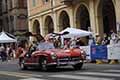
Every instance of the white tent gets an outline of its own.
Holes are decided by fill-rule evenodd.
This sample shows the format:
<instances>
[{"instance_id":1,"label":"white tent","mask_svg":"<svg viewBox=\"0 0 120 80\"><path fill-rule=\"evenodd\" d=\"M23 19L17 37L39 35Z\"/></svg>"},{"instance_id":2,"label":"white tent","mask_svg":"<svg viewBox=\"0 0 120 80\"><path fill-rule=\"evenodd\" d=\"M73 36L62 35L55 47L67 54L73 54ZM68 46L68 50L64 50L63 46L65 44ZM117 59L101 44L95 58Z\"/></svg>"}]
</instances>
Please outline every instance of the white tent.
<instances>
[{"instance_id":1,"label":"white tent","mask_svg":"<svg viewBox=\"0 0 120 80\"><path fill-rule=\"evenodd\" d=\"M17 40L10 37L9 37L4 31L0 33L0 43L6 43L17 42Z\"/></svg>"},{"instance_id":2,"label":"white tent","mask_svg":"<svg viewBox=\"0 0 120 80\"><path fill-rule=\"evenodd\" d=\"M66 32L68 32L68 34L62 36L65 38L74 38L83 37L87 36L92 35L92 32L87 31L74 28L66 28L66 29L60 32L60 34L62 34Z\"/></svg>"}]
</instances>

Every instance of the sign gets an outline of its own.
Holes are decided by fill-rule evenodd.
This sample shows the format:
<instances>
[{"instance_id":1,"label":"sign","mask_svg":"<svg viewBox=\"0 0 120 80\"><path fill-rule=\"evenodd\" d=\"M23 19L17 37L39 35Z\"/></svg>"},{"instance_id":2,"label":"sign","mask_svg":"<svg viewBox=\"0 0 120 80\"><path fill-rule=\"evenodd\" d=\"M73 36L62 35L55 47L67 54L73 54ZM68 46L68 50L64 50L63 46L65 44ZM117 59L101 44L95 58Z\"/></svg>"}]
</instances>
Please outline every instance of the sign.
<instances>
[{"instance_id":1,"label":"sign","mask_svg":"<svg viewBox=\"0 0 120 80\"><path fill-rule=\"evenodd\" d=\"M79 47L85 51L87 56L86 59L91 59L90 55L91 57L90 52L90 46L81 46Z\"/></svg>"},{"instance_id":2,"label":"sign","mask_svg":"<svg viewBox=\"0 0 120 80\"><path fill-rule=\"evenodd\" d=\"M113 45L108 45L108 59L120 59L120 44L115 44Z\"/></svg>"},{"instance_id":3,"label":"sign","mask_svg":"<svg viewBox=\"0 0 120 80\"><path fill-rule=\"evenodd\" d=\"M107 46L103 45L92 45L91 48L91 58L92 60L99 59L107 59Z\"/></svg>"}]
</instances>

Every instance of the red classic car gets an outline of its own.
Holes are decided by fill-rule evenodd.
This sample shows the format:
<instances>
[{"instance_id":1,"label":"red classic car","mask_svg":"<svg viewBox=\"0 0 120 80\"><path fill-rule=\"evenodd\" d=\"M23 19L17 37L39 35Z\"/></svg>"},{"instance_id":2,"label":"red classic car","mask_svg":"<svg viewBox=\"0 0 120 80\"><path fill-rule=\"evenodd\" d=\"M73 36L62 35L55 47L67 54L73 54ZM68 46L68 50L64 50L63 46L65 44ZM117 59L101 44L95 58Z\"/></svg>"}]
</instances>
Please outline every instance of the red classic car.
<instances>
[{"instance_id":1,"label":"red classic car","mask_svg":"<svg viewBox=\"0 0 120 80\"><path fill-rule=\"evenodd\" d=\"M53 49L49 48L51 49L46 48L48 49L43 49L42 51L42 49L37 51L33 51L31 54L27 53L28 54L22 55L19 59L19 64L21 69L28 69L26 68L35 66L41 68L43 70L47 70L53 68L59 67L60 66L64 66L71 65L75 68L73 69L81 69L81 68L83 65L84 61L86 58L86 54L83 50L78 48L68 49L59 49L51 48Z\"/></svg>"}]
</instances>

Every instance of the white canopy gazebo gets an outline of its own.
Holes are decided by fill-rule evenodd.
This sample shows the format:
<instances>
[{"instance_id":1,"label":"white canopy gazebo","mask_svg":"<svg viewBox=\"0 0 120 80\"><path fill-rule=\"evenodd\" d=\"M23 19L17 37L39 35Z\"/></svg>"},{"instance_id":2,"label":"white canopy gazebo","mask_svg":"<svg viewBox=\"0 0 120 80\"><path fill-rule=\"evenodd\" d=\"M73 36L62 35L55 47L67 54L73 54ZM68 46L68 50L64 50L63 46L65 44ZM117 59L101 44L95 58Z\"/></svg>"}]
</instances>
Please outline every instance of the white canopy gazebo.
<instances>
[{"instance_id":1,"label":"white canopy gazebo","mask_svg":"<svg viewBox=\"0 0 120 80\"><path fill-rule=\"evenodd\" d=\"M94 34L91 32L79 29L73 28L67 28L65 29L59 33L62 34L66 32L67 32L69 33L62 36L65 38L75 38L88 36Z\"/></svg>"},{"instance_id":2,"label":"white canopy gazebo","mask_svg":"<svg viewBox=\"0 0 120 80\"><path fill-rule=\"evenodd\" d=\"M11 37L9 37L3 30L0 34L0 43L8 43L17 42L17 39L15 39ZM10 35L11 35L11 34L10 33Z\"/></svg>"}]
</instances>

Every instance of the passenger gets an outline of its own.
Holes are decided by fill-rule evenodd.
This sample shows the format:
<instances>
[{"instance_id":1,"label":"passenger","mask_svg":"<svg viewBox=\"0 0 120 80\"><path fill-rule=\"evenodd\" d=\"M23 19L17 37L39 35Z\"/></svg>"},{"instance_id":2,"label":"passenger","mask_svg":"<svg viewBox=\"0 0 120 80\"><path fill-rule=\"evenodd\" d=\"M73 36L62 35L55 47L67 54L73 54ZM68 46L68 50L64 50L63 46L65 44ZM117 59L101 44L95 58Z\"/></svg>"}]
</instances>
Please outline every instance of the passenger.
<instances>
[{"instance_id":1,"label":"passenger","mask_svg":"<svg viewBox=\"0 0 120 80\"><path fill-rule=\"evenodd\" d=\"M78 47L83 46L85 46L84 42L79 38L78 38L76 42L76 44Z\"/></svg>"},{"instance_id":2,"label":"passenger","mask_svg":"<svg viewBox=\"0 0 120 80\"><path fill-rule=\"evenodd\" d=\"M45 44L46 46L45 41L44 39L39 42L36 50L46 49L45 48Z\"/></svg>"},{"instance_id":3,"label":"passenger","mask_svg":"<svg viewBox=\"0 0 120 80\"><path fill-rule=\"evenodd\" d=\"M53 37L50 37L46 42L46 44L49 45L45 47L48 49L54 49L55 47L54 46L54 42Z\"/></svg>"},{"instance_id":4,"label":"passenger","mask_svg":"<svg viewBox=\"0 0 120 80\"><path fill-rule=\"evenodd\" d=\"M76 46L76 39L74 38L73 37L70 41L70 48L75 48Z\"/></svg>"},{"instance_id":5,"label":"passenger","mask_svg":"<svg viewBox=\"0 0 120 80\"><path fill-rule=\"evenodd\" d=\"M65 39L67 40L64 40L64 49L66 49L70 48L70 43L69 39Z\"/></svg>"},{"instance_id":6,"label":"passenger","mask_svg":"<svg viewBox=\"0 0 120 80\"><path fill-rule=\"evenodd\" d=\"M55 38L54 43L55 48L61 48L61 38L59 37L57 38Z\"/></svg>"},{"instance_id":7,"label":"passenger","mask_svg":"<svg viewBox=\"0 0 120 80\"><path fill-rule=\"evenodd\" d=\"M51 49L55 48L53 42L53 38L47 38L45 39L47 40L43 39L40 41L39 42L38 47L37 45L37 50L42 50Z\"/></svg>"}]
</instances>

